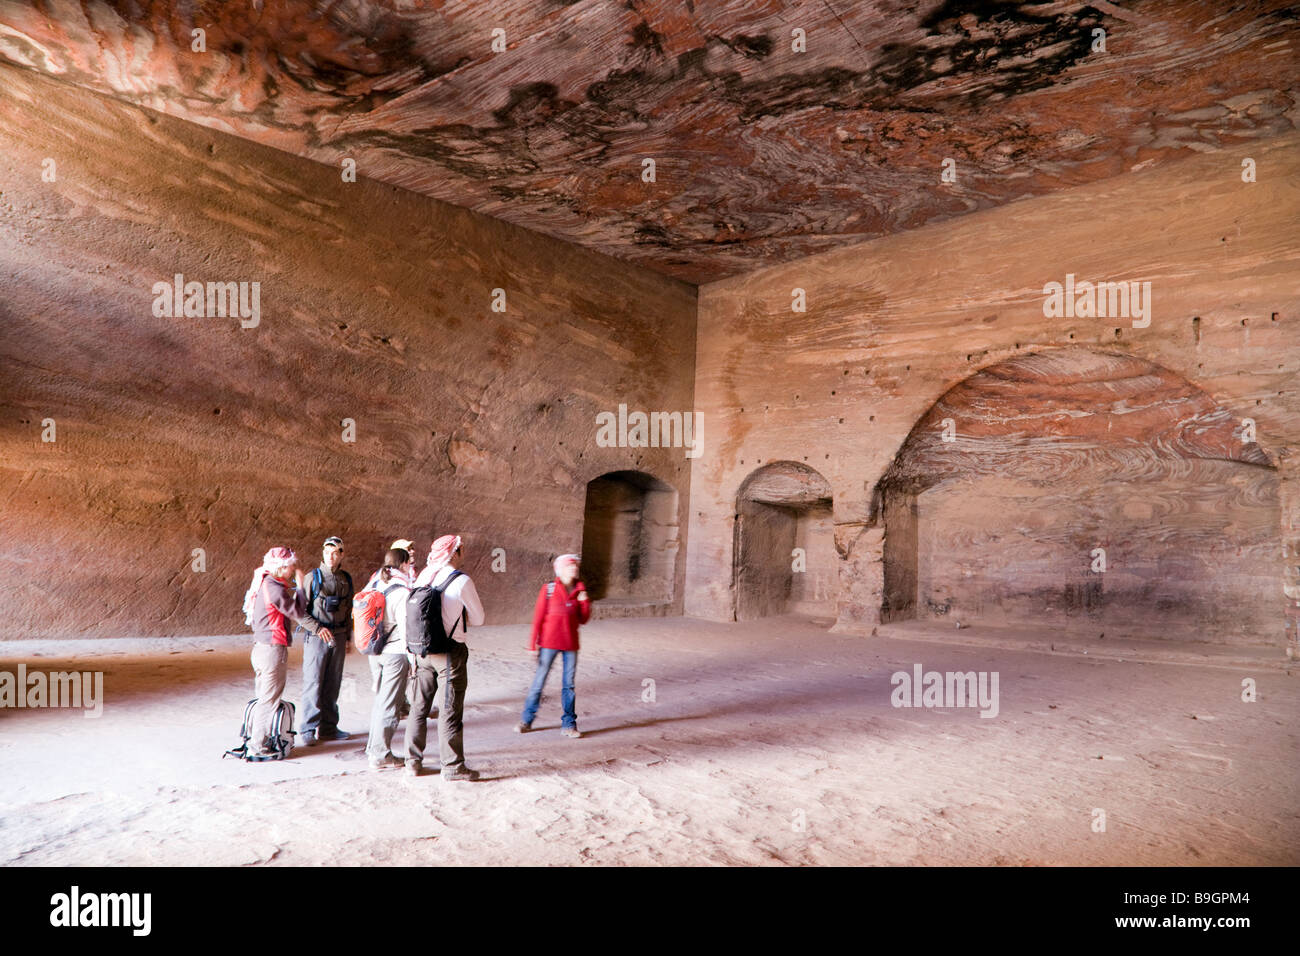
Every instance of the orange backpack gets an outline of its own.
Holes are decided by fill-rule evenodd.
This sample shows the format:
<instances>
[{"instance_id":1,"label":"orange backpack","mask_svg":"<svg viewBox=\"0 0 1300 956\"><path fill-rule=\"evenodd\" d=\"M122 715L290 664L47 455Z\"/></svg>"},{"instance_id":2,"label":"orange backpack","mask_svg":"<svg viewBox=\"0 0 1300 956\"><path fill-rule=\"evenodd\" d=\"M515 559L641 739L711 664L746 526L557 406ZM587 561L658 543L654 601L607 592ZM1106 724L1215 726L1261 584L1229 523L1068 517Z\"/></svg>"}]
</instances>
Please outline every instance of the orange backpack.
<instances>
[{"instance_id":1,"label":"orange backpack","mask_svg":"<svg viewBox=\"0 0 1300 956\"><path fill-rule=\"evenodd\" d=\"M391 585L383 591L370 589L364 590L353 599L353 643L357 650L366 655L379 655L383 649L396 626L386 631L384 627L387 595L396 588L402 586L399 582Z\"/></svg>"}]
</instances>

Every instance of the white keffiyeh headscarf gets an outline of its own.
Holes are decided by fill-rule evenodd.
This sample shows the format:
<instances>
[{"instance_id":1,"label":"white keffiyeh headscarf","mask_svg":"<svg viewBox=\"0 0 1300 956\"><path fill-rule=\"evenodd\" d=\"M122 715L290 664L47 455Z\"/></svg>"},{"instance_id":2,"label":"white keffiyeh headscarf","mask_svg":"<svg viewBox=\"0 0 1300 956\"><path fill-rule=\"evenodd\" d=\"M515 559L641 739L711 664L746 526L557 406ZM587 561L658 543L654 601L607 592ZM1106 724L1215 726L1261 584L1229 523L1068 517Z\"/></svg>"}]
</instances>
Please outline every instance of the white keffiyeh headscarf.
<instances>
[{"instance_id":1,"label":"white keffiyeh headscarf","mask_svg":"<svg viewBox=\"0 0 1300 956\"><path fill-rule=\"evenodd\" d=\"M246 625L251 626L255 600L264 578L269 574L277 577L296 563L296 556L292 550L286 547L273 547L265 554L261 565L254 571L249 589L246 593L243 604Z\"/></svg>"}]
</instances>

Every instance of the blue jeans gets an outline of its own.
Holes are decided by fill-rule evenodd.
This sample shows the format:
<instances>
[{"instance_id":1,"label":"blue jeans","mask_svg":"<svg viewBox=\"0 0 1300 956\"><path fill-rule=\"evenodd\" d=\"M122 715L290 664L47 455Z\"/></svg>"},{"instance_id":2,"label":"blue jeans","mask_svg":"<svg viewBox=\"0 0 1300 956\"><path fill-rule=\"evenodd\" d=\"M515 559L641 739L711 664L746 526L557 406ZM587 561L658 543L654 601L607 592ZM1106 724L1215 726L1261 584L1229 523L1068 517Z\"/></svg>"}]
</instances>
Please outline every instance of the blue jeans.
<instances>
[{"instance_id":1,"label":"blue jeans","mask_svg":"<svg viewBox=\"0 0 1300 956\"><path fill-rule=\"evenodd\" d=\"M578 651L563 651L547 648L540 648L538 658L538 666L522 714L522 723L531 725L536 716L544 686L551 667L557 655L563 655L562 705L563 709L562 728L576 728L576 696L574 686L578 654Z\"/></svg>"}]
</instances>

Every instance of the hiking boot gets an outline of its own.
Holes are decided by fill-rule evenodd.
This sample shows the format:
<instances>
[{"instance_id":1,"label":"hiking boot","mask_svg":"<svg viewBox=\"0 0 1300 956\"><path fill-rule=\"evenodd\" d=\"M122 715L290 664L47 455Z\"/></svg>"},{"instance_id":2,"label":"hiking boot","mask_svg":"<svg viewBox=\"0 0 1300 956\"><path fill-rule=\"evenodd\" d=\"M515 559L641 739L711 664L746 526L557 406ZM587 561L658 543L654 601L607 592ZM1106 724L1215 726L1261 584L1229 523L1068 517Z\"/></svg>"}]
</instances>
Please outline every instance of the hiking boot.
<instances>
[{"instance_id":1,"label":"hiking boot","mask_svg":"<svg viewBox=\"0 0 1300 956\"><path fill-rule=\"evenodd\" d=\"M369 758L369 766L371 770L378 770L403 766L403 762L390 752L381 758Z\"/></svg>"},{"instance_id":2,"label":"hiking boot","mask_svg":"<svg viewBox=\"0 0 1300 956\"><path fill-rule=\"evenodd\" d=\"M316 734L310 731L302 733L300 746L311 747L316 746L319 742Z\"/></svg>"},{"instance_id":3,"label":"hiking boot","mask_svg":"<svg viewBox=\"0 0 1300 956\"><path fill-rule=\"evenodd\" d=\"M580 738L583 736L581 732L575 727L562 728L561 735L566 737L575 739Z\"/></svg>"},{"instance_id":4,"label":"hiking boot","mask_svg":"<svg viewBox=\"0 0 1300 956\"><path fill-rule=\"evenodd\" d=\"M514 731L521 734L529 732L532 728L530 723L519 722L514 728Z\"/></svg>"},{"instance_id":5,"label":"hiking boot","mask_svg":"<svg viewBox=\"0 0 1300 956\"><path fill-rule=\"evenodd\" d=\"M478 780L480 776L479 772L463 766L449 770L444 768L441 774L442 781L474 781Z\"/></svg>"},{"instance_id":6,"label":"hiking boot","mask_svg":"<svg viewBox=\"0 0 1300 956\"><path fill-rule=\"evenodd\" d=\"M320 740L348 740L353 736L349 733L336 728L331 731L322 731L317 734Z\"/></svg>"},{"instance_id":7,"label":"hiking boot","mask_svg":"<svg viewBox=\"0 0 1300 956\"><path fill-rule=\"evenodd\" d=\"M417 777L421 774L422 766L422 761L409 759L405 761L405 775L412 777Z\"/></svg>"}]
</instances>

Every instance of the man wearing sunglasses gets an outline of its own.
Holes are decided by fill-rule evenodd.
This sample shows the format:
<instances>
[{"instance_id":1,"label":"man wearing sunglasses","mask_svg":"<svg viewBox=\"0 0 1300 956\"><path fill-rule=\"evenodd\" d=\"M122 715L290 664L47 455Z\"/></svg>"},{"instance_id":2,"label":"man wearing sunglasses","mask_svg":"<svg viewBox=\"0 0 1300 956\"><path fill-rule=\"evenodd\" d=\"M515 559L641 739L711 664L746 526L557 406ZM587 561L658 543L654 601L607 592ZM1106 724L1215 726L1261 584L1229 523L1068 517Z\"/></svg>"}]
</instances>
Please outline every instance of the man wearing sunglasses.
<instances>
[{"instance_id":1,"label":"man wearing sunglasses","mask_svg":"<svg viewBox=\"0 0 1300 956\"><path fill-rule=\"evenodd\" d=\"M354 589L351 577L341 566L344 552L342 539L333 535L324 542L321 565L304 579L299 571L298 583L306 595L309 613L314 621L324 627L329 640L300 628L298 633L303 646L303 703L302 744L314 747L320 740L347 740L351 735L339 728L338 696L340 692L346 651L349 640Z\"/></svg>"}]
</instances>

